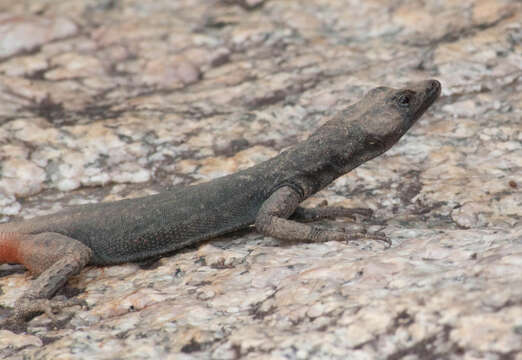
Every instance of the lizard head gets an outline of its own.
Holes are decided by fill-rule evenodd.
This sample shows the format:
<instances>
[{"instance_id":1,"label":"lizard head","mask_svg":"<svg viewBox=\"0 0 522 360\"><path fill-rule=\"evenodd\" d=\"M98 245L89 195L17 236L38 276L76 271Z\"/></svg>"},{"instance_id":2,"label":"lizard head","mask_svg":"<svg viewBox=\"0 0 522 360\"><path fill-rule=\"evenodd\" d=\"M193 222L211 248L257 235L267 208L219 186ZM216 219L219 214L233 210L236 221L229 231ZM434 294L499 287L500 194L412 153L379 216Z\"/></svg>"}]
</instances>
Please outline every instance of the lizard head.
<instances>
[{"instance_id":1,"label":"lizard head","mask_svg":"<svg viewBox=\"0 0 522 360\"><path fill-rule=\"evenodd\" d=\"M337 175L345 173L367 161L380 155L392 147L437 99L441 91L441 84L436 80L428 80L419 82L407 84L404 88L396 89L385 87L378 87L370 91L358 102L336 114L310 136L309 141L303 143L294 152L305 158L299 164L313 162L315 167L319 169L334 169ZM311 160L313 153L317 153L317 158Z\"/></svg>"},{"instance_id":2,"label":"lizard head","mask_svg":"<svg viewBox=\"0 0 522 360\"><path fill-rule=\"evenodd\" d=\"M398 89L383 87L378 87L368 92L359 105L366 109L357 124L363 132L364 142L368 149L372 147L376 148L372 157L379 155L395 144L400 138L433 103L440 96L441 84L436 80L428 80L407 84L404 88Z\"/></svg>"}]
</instances>

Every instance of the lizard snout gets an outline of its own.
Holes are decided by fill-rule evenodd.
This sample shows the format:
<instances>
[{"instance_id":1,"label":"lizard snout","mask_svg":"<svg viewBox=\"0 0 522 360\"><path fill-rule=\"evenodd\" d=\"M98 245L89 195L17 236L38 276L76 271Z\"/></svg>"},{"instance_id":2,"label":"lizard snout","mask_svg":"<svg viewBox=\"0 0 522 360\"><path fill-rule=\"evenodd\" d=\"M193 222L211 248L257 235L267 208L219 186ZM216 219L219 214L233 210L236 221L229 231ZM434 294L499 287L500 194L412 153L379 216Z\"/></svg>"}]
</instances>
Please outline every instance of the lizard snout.
<instances>
[{"instance_id":1,"label":"lizard snout","mask_svg":"<svg viewBox=\"0 0 522 360\"><path fill-rule=\"evenodd\" d=\"M441 85L439 81L435 80L428 80L428 88L427 90L430 94L438 92L441 90Z\"/></svg>"}]
</instances>

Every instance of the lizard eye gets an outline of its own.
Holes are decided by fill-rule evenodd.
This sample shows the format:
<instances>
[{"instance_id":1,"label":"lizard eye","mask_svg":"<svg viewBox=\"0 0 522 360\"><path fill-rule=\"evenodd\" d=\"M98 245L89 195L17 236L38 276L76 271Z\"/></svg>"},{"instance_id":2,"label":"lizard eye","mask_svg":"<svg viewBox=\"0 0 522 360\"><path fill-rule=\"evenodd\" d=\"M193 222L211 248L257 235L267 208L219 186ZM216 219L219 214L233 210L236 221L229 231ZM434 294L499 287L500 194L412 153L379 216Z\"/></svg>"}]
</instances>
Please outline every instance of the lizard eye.
<instances>
[{"instance_id":1,"label":"lizard eye","mask_svg":"<svg viewBox=\"0 0 522 360\"><path fill-rule=\"evenodd\" d=\"M367 140L367 144L371 146L377 147L381 147L383 146L383 142L379 139L375 137L368 137Z\"/></svg>"},{"instance_id":2,"label":"lizard eye","mask_svg":"<svg viewBox=\"0 0 522 360\"><path fill-rule=\"evenodd\" d=\"M408 107L410 104L411 99L409 95L405 94L398 97L397 102L401 107Z\"/></svg>"}]
</instances>

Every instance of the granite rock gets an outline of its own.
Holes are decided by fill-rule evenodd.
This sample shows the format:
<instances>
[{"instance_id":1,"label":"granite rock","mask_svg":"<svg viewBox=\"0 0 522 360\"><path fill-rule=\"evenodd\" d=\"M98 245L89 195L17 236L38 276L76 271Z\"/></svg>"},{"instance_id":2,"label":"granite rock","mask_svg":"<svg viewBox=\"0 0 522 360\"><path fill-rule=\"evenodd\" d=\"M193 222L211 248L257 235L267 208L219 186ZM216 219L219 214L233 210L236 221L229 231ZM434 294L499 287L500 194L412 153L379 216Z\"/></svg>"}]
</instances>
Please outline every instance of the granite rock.
<instances>
[{"instance_id":1,"label":"granite rock","mask_svg":"<svg viewBox=\"0 0 522 360\"><path fill-rule=\"evenodd\" d=\"M469 0L460 2L379 0L313 1L282 0L252 1L157 0L21 1L6 0L0 4L0 221L10 221L55 212L68 206L149 195L171 186L211 180L263 161L308 135L328 118L377 85L399 86L408 81L436 77L443 85L442 97L392 150L343 177L305 203L310 207L327 200L330 204L371 207L375 218L364 225L373 230L382 229L394 243L389 250L374 242L289 244L248 231L229 235L147 264L87 268L69 282L63 293L85 300L89 308L74 307L59 315L56 324L43 314L30 321L24 334L0 330L1 358L181 359L522 359L522 4L515 0ZM0 265L0 322L11 314L11 307L30 283L30 277L14 265ZM363 226L340 219L324 226Z\"/></svg>"}]
</instances>

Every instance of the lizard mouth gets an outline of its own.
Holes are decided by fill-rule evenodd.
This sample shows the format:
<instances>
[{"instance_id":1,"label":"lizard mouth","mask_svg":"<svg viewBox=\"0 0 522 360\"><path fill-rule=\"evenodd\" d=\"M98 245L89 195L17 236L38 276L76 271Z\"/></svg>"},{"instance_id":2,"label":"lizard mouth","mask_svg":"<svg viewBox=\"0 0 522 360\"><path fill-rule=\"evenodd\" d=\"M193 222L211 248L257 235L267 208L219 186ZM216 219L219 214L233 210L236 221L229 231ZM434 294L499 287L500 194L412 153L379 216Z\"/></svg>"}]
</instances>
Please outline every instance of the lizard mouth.
<instances>
[{"instance_id":1,"label":"lizard mouth","mask_svg":"<svg viewBox=\"0 0 522 360\"><path fill-rule=\"evenodd\" d=\"M439 81L435 80L429 80L427 84L425 91L424 89L425 96L424 100L423 100L418 109L415 113L415 118L418 119L435 101L439 96L441 92L441 85Z\"/></svg>"}]
</instances>

